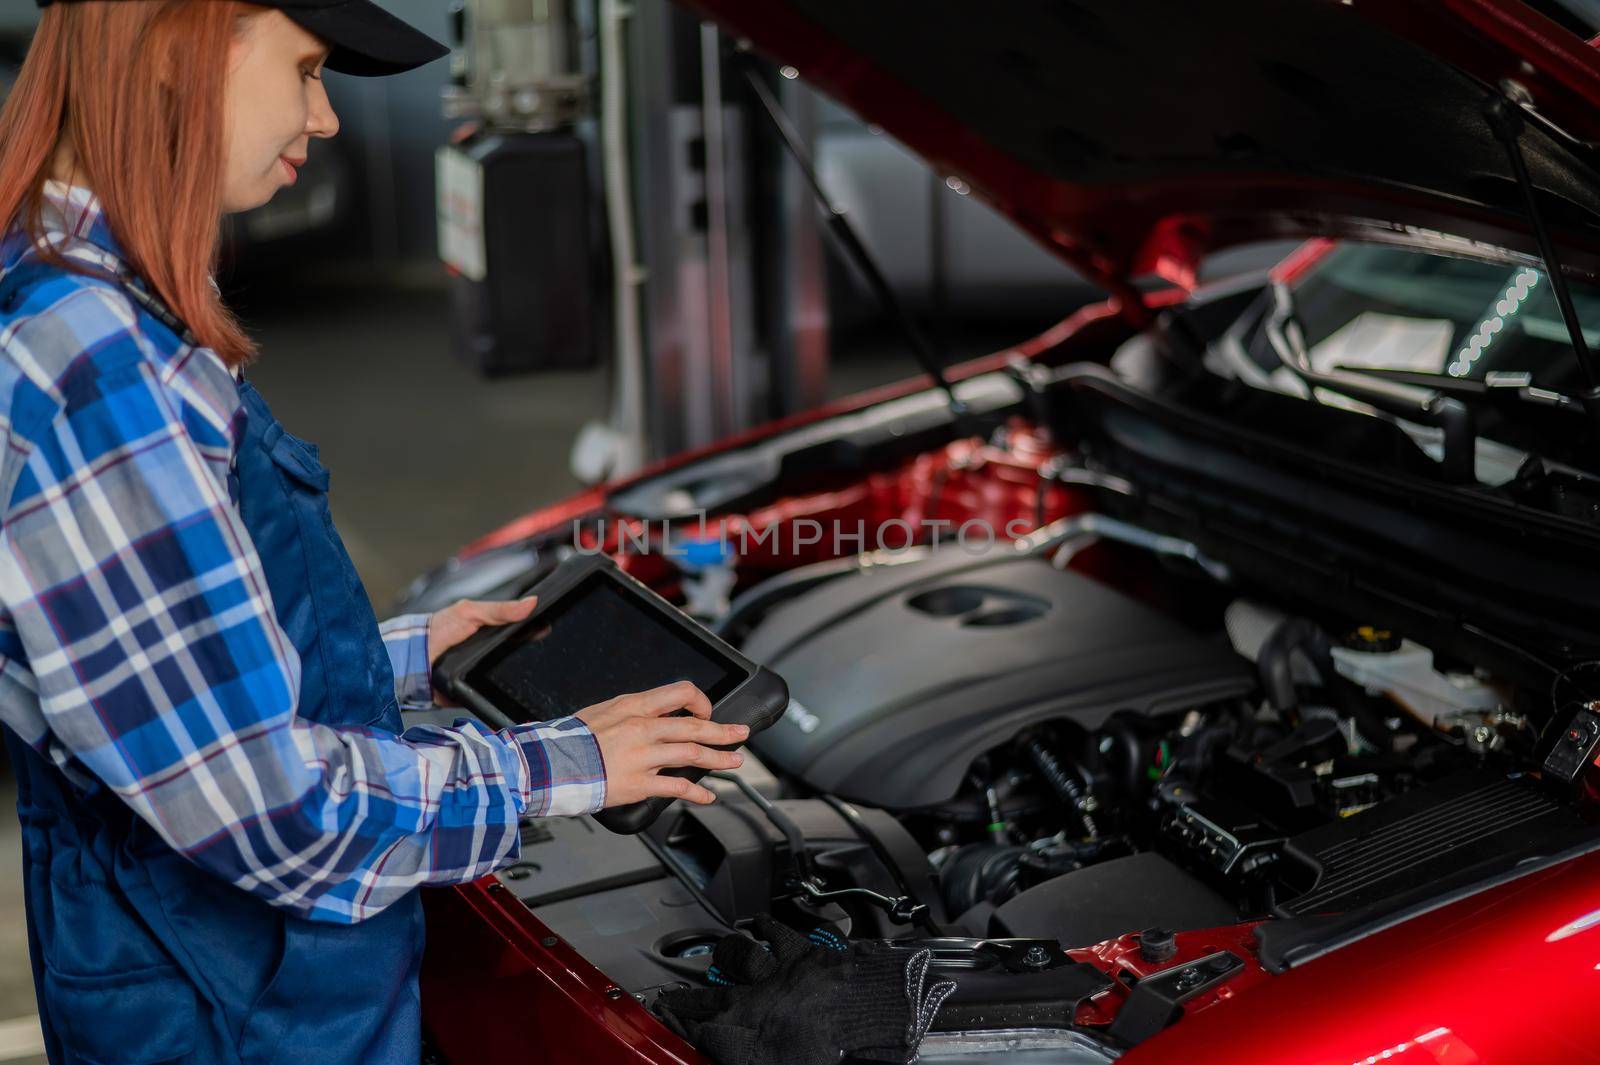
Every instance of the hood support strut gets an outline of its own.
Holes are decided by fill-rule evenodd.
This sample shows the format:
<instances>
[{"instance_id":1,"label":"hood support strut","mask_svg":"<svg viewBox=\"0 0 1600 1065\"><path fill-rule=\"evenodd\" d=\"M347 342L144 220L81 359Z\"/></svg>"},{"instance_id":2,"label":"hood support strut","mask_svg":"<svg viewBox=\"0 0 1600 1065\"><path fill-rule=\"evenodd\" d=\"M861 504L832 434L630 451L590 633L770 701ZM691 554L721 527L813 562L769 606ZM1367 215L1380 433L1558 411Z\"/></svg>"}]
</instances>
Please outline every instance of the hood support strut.
<instances>
[{"instance_id":1,"label":"hood support strut","mask_svg":"<svg viewBox=\"0 0 1600 1065\"><path fill-rule=\"evenodd\" d=\"M1596 366L1596 354L1588 347L1557 253L1555 244L1540 212L1536 191L1521 148L1520 137L1525 125L1522 108L1533 101L1525 87L1509 79L1501 83L1501 91L1492 95L1485 108L1485 117L1492 131L1502 143L1515 178L1524 198L1528 215L1551 286L1568 333L1578 365L1583 387L1578 396L1593 426L1600 430L1600 373Z\"/></svg>"},{"instance_id":2,"label":"hood support strut","mask_svg":"<svg viewBox=\"0 0 1600 1065\"><path fill-rule=\"evenodd\" d=\"M967 406L957 395L943 368L943 361L896 295L875 259L842 209L833 202L823 187L814 164L798 132L752 63L743 54L735 53L753 94L788 153L806 180L813 197L824 216L826 232L834 239L835 245L860 273L880 305L904 337L915 359L937 388L945 393L950 411L959 431L971 436Z\"/></svg>"}]
</instances>

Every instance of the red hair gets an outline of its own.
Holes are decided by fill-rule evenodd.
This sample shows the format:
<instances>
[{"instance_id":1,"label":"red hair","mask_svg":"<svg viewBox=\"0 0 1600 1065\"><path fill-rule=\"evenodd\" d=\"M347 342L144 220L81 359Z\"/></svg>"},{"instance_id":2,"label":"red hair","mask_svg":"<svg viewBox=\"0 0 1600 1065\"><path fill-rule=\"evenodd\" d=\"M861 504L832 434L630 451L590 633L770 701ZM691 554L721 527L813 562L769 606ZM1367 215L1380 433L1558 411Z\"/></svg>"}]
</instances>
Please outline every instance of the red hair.
<instances>
[{"instance_id":1,"label":"red hair","mask_svg":"<svg viewBox=\"0 0 1600 1065\"><path fill-rule=\"evenodd\" d=\"M224 97L230 44L239 16L254 9L224 0L91 0L55 4L44 9L24 65L0 116L0 222L20 221L34 238L41 236L40 205L58 146L70 142L76 167L98 198L127 263L198 338L231 365L243 364L255 349L210 282L219 251L224 173Z\"/></svg>"}]
</instances>

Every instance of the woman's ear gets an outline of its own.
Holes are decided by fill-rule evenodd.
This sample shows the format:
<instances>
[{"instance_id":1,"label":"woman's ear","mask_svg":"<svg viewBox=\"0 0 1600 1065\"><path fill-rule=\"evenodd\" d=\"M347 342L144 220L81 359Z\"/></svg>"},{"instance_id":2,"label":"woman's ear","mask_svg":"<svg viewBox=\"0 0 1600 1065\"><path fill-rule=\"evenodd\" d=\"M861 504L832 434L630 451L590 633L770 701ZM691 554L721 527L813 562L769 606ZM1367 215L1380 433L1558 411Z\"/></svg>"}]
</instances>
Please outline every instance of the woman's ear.
<instances>
[{"instance_id":1,"label":"woman's ear","mask_svg":"<svg viewBox=\"0 0 1600 1065\"><path fill-rule=\"evenodd\" d=\"M230 38L228 49L228 69L233 69L246 53L253 42L253 30L263 9L237 4L238 10L234 17L234 31ZM168 50L160 59L160 67L157 73L157 83L162 90L170 93L175 89L177 65L189 61L187 57Z\"/></svg>"}]
</instances>

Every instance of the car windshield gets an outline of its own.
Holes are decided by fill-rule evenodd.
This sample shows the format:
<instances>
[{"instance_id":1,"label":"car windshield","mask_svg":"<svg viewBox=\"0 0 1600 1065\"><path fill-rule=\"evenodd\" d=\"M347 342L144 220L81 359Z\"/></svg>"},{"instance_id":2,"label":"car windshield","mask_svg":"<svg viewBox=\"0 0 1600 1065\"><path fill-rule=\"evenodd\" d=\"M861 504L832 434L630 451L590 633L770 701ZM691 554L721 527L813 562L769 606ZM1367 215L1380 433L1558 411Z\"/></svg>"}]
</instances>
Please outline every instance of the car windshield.
<instances>
[{"instance_id":1,"label":"car windshield","mask_svg":"<svg viewBox=\"0 0 1600 1065\"><path fill-rule=\"evenodd\" d=\"M1407 370L1481 381L1490 372L1528 374L1535 386L1572 393L1579 386L1576 361L1548 279L1542 270L1526 266L1489 263L1383 246L1348 244L1336 246L1294 285L1294 299L1315 370L1344 366ZM1572 295L1589 346L1600 344L1600 288L1573 282Z\"/></svg>"}]
</instances>

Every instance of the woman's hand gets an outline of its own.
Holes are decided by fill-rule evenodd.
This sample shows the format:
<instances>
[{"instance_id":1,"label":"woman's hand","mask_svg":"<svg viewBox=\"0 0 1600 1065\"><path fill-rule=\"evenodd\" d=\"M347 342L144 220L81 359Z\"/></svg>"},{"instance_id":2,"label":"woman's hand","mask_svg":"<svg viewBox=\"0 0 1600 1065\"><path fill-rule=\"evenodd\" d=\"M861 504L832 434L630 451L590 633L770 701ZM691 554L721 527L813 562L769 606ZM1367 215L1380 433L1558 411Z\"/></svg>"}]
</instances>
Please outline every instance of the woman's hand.
<instances>
[{"instance_id":1,"label":"woman's hand","mask_svg":"<svg viewBox=\"0 0 1600 1065\"><path fill-rule=\"evenodd\" d=\"M684 778L660 774L663 768L693 766L711 770L736 768L744 760L739 752L714 750L711 745L735 745L748 738L748 726L711 722L711 702L692 683L680 682L641 693L623 695L587 708L576 714L594 733L601 751L606 773L605 807L611 808L654 797L680 798L699 804L713 803L714 795L707 789ZM692 716L667 716L684 709Z\"/></svg>"},{"instance_id":2,"label":"woman's hand","mask_svg":"<svg viewBox=\"0 0 1600 1065\"><path fill-rule=\"evenodd\" d=\"M484 601L462 600L431 614L428 625L428 656L430 669L444 652L456 646L485 626L499 626L523 620L530 614L537 602L537 596L530 596L519 600L503 601ZM434 701L441 706L455 706L435 689Z\"/></svg>"},{"instance_id":3,"label":"woman's hand","mask_svg":"<svg viewBox=\"0 0 1600 1065\"><path fill-rule=\"evenodd\" d=\"M709 722L712 706L704 694L686 681L639 693L622 695L587 708L577 714L596 736L606 769L606 807L622 806L651 797L683 798L702 805L715 801L712 792L681 777L660 775L660 769L687 766L709 769L733 769L742 764L742 754L710 748L738 744L748 737L748 727ZM525 619L535 607L536 596L501 602L461 600L432 614L428 624L428 653L430 666L444 653L484 627L509 624ZM450 705L437 690L434 696L439 705ZM690 716L668 716L685 709Z\"/></svg>"}]
</instances>

